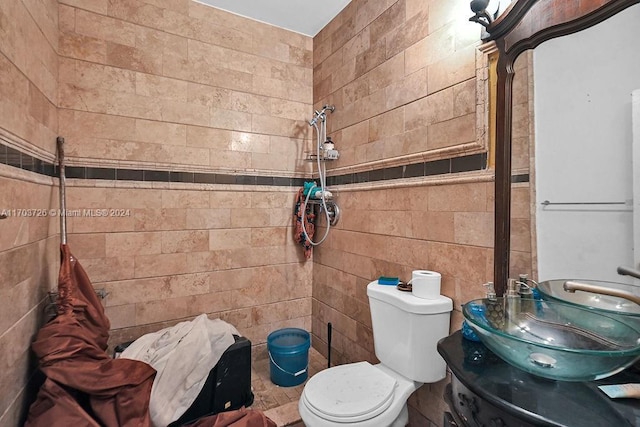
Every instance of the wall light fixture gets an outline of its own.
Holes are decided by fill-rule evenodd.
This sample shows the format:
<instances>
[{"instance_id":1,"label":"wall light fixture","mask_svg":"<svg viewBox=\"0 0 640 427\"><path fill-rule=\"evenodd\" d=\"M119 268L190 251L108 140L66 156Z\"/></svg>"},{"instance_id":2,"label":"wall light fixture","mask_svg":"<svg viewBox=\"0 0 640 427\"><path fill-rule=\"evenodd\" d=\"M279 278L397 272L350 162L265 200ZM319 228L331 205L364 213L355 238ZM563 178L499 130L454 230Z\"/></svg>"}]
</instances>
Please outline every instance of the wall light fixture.
<instances>
[{"instance_id":1,"label":"wall light fixture","mask_svg":"<svg viewBox=\"0 0 640 427\"><path fill-rule=\"evenodd\" d=\"M470 3L470 7L475 16L470 17L469 21L475 22L487 27L496 19L499 14L500 8L500 2L495 1L492 3L497 3L497 7L489 7L492 0L472 0ZM492 14L491 9L495 9Z\"/></svg>"}]
</instances>

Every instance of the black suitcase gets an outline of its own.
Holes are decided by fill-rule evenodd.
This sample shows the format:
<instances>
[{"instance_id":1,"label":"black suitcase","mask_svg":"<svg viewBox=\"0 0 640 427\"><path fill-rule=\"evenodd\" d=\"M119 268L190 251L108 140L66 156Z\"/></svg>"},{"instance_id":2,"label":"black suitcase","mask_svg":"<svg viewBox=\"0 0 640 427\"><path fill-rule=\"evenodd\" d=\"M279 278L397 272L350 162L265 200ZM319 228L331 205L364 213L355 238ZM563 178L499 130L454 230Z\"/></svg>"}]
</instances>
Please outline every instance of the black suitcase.
<instances>
[{"instance_id":1,"label":"black suitcase","mask_svg":"<svg viewBox=\"0 0 640 427\"><path fill-rule=\"evenodd\" d=\"M230 410L238 409L243 406L248 407L253 403L254 396L251 390L251 343L247 338L234 335L235 341L223 354L219 362L210 372L201 392L191 406L179 419L172 423L167 427L177 427L191 423L202 417Z\"/></svg>"},{"instance_id":2,"label":"black suitcase","mask_svg":"<svg viewBox=\"0 0 640 427\"><path fill-rule=\"evenodd\" d=\"M235 341L223 354L215 367L211 370L201 391L194 402L179 419L171 423L168 427L178 427L191 423L203 417L225 411L238 409L243 406L248 407L253 403L254 396L251 390L251 343L247 338L234 335ZM115 353L121 353L131 342L116 346Z\"/></svg>"}]
</instances>

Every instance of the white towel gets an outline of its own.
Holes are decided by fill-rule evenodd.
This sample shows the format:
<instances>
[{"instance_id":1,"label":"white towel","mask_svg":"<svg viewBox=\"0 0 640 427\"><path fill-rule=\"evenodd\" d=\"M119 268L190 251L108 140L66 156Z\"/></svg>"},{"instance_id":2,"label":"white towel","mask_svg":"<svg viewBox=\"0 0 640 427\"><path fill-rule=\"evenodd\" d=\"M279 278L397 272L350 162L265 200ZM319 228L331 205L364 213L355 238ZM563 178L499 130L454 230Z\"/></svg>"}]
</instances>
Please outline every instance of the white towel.
<instances>
[{"instance_id":1,"label":"white towel","mask_svg":"<svg viewBox=\"0 0 640 427\"><path fill-rule=\"evenodd\" d=\"M141 337L124 350L120 357L144 361L158 371L152 387L150 402L150 414L153 425L157 427L164 427L176 420L191 406L202 389L211 369L215 367L225 350L235 342L233 335L240 335L235 327L219 319L212 320L203 314L190 321L178 323L174 326Z\"/></svg>"}]
</instances>

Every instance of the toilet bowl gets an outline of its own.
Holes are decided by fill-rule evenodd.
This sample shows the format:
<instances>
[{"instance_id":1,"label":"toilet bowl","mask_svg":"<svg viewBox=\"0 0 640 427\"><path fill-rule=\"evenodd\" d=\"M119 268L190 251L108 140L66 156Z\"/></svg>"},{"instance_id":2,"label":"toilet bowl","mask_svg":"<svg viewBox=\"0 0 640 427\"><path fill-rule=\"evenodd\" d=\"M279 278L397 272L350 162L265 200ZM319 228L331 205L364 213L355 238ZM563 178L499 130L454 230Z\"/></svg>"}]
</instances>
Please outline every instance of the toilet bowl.
<instances>
[{"instance_id":1,"label":"toilet bowl","mask_svg":"<svg viewBox=\"0 0 640 427\"><path fill-rule=\"evenodd\" d=\"M450 314L453 307L452 300L444 296L427 299L419 298L409 293L400 291L394 286L381 285L375 281L366 286L370 305L375 353L381 363L373 365L365 361L332 367L318 373L308 380L301 395L298 406L301 419L307 427L403 427L408 423L407 401L410 395L424 383L432 383L442 380L446 375L446 364L437 351L437 341L448 335Z\"/></svg>"},{"instance_id":2,"label":"toilet bowl","mask_svg":"<svg viewBox=\"0 0 640 427\"><path fill-rule=\"evenodd\" d=\"M312 377L306 384L298 404L301 417L307 427L404 427L408 421L407 398L422 384L408 379L381 364L372 365L366 361L333 367L320 372Z\"/></svg>"}]
</instances>

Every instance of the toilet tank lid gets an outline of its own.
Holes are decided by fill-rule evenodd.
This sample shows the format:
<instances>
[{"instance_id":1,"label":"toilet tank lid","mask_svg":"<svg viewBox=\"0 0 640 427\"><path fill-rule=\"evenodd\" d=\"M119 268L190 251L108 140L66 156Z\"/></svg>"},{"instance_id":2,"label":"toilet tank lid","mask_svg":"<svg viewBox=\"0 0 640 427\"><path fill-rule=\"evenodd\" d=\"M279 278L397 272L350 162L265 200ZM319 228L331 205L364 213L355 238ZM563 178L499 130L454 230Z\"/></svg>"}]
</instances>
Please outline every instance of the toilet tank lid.
<instances>
[{"instance_id":1,"label":"toilet tank lid","mask_svg":"<svg viewBox=\"0 0 640 427\"><path fill-rule=\"evenodd\" d=\"M428 299L416 297L410 292L402 291L398 290L396 286L388 285L381 285L374 281L367 286L367 295L371 298L391 304L407 312L419 314L436 314L450 312L453 308L453 303L451 299L445 296L441 295L433 299Z\"/></svg>"}]
</instances>

